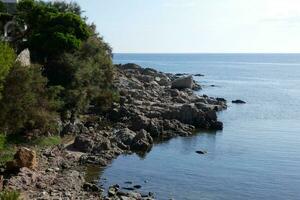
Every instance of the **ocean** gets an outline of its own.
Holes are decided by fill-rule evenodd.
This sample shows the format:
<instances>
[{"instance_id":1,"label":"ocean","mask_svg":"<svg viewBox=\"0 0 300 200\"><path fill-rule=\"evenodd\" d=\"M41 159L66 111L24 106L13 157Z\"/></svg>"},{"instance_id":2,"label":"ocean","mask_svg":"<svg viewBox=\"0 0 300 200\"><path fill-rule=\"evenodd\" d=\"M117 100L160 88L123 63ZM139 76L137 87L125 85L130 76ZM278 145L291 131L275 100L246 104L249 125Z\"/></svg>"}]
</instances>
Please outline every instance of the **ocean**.
<instances>
[{"instance_id":1,"label":"ocean","mask_svg":"<svg viewBox=\"0 0 300 200\"><path fill-rule=\"evenodd\" d=\"M178 137L156 145L146 156L142 157L135 155L121 155L99 174L99 182L105 186L118 183L122 187L126 186L125 181L131 181L142 186L141 192L153 192L158 199L166 200L170 199L183 200L238 200L245 199L296 200L300 199L300 54L114 54L114 63L137 63L144 67L151 67L164 72L179 73L200 73L206 76L194 78L204 87L199 93L215 97L223 97L228 100L228 109L218 113L218 117L224 124L224 130L216 132L200 132L191 137L182 138ZM230 104L230 101L240 99L248 102L243 105ZM208 154L202 155L196 154L195 150L206 150Z\"/></svg>"}]
</instances>

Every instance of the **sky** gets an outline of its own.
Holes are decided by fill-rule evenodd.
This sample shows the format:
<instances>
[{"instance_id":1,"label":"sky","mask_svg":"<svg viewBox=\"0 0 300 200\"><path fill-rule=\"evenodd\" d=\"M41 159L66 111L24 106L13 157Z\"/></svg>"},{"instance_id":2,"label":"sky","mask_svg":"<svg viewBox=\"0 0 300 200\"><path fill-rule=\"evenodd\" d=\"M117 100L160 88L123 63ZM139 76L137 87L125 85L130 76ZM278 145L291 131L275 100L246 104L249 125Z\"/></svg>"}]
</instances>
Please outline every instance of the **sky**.
<instances>
[{"instance_id":1,"label":"sky","mask_svg":"<svg viewBox=\"0 0 300 200\"><path fill-rule=\"evenodd\" d=\"M88 21L96 23L98 32L105 38L103 39L112 46L114 53L300 53L300 0L77 0L85 12L84 15L88 17Z\"/></svg>"}]
</instances>

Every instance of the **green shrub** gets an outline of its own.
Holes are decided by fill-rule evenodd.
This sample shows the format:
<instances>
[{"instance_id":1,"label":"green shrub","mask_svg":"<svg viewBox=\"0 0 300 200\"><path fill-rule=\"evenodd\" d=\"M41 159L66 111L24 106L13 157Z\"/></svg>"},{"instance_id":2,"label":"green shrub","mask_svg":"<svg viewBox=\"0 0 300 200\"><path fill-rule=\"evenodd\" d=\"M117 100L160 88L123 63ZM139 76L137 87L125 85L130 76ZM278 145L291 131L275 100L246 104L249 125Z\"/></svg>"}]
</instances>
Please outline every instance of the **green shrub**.
<instances>
[{"instance_id":1,"label":"green shrub","mask_svg":"<svg viewBox=\"0 0 300 200\"><path fill-rule=\"evenodd\" d=\"M5 12L6 9L4 4L1 0L0 2L0 12Z\"/></svg>"},{"instance_id":2,"label":"green shrub","mask_svg":"<svg viewBox=\"0 0 300 200\"><path fill-rule=\"evenodd\" d=\"M5 78L9 72L9 71L13 65L13 64L15 61L16 56L13 49L6 43L2 42L0 42L0 100L1 98L1 93L3 89L3 86Z\"/></svg>"},{"instance_id":3,"label":"green shrub","mask_svg":"<svg viewBox=\"0 0 300 200\"><path fill-rule=\"evenodd\" d=\"M0 151L1 151L5 148L6 140L6 136L4 134L0 134Z\"/></svg>"},{"instance_id":4,"label":"green shrub","mask_svg":"<svg viewBox=\"0 0 300 200\"><path fill-rule=\"evenodd\" d=\"M56 119L57 117L55 104L53 97L50 98L49 90L46 87L47 79L41 75L41 69L37 66L23 67L16 63L8 75L5 81L3 93L3 97L0 103L1 110L0 111L0 126L3 132L9 133L9 134L29 131L38 129L42 133L55 131L56 127Z\"/></svg>"},{"instance_id":5,"label":"green shrub","mask_svg":"<svg viewBox=\"0 0 300 200\"><path fill-rule=\"evenodd\" d=\"M33 145L37 145L39 147L47 147L57 145L61 143L61 139L60 136L51 136L49 137L40 137L32 142Z\"/></svg>"},{"instance_id":6,"label":"green shrub","mask_svg":"<svg viewBox=\"0 0 300 200\"><path fill-rule=\"evenodd\" d=\"M64 54L57 59L48 62L45 67L45 76L48 77L50 85L61 85L64 89L62 96L63 102L65 103L64 110L71 110L75 112L85 112L91 103L99 108L105 108L109 107L115 97L115 93L112 88L112 84L114 72L111 55L111 49L108 44L105 43L102 38L98 36L95 32L94 27L91 27L91 30L94 34L85 42L81 45L81 48L73 53L68 53Z\"/></svg>"},{"instance_id":7,"label":"green shrub","mask_svg":"<svg viewBox=\"0 0 300 200\"><path fill-rule=\"evenodd\" d=\"M12 190L5 190L1 192L0 193L0 200L19 200L20 198L20 193L18 191Z\"/></svg>"}]
</instances>

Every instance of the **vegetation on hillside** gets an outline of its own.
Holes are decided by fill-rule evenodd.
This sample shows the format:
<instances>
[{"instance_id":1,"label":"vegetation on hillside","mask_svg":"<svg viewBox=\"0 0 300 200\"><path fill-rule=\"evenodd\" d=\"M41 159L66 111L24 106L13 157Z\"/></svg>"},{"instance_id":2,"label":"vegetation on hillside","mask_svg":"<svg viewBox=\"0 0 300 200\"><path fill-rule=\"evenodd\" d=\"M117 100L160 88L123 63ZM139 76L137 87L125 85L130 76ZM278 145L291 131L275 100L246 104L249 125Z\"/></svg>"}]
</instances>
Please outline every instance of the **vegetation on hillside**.
<instances>
[{"instance_id":1,"label":"vegetation on hillside","mask_svg":"<svg viewBox=\"0 0 300 200\"><path fill-rule=\"evenodd\" d=\"M116 93L112 88L113 72L112 55L110 46L97 34L95 26L87 24L86 19L80 15L82 12L78 4L61 2L47 2L31 0L21 0L18 4L15 18L19 26L27 25L27 29L17 35L11 43L12 49L8 44L0 43L0 93L2 97L0 101L0 131L5 134L18 134L23 136L38 137L42 135L55 135L59 132L58 125L61 117L64 113L69 112L74 116L86 112L90 107L100 112L110 107L112 103L116 98ZM30 48L32 65L24 67L14 62L16 53L26 48ZM49 143L56 142L59 140L54 140Z\"/></svg>"},{"instance_id":2,"label":"vegetation on hillside","mask_svg":"<svg viewBox=\"0 0 300 200\"><path fill-rule=\"evenodd\" d=\"M5 79L13 65L16 57L14 51L7 43L1 42L0 43L0 50L1 48L0 55L0 100L1 98L1 93L3 89L3 86Z\"/></svg>"}]
</instances>

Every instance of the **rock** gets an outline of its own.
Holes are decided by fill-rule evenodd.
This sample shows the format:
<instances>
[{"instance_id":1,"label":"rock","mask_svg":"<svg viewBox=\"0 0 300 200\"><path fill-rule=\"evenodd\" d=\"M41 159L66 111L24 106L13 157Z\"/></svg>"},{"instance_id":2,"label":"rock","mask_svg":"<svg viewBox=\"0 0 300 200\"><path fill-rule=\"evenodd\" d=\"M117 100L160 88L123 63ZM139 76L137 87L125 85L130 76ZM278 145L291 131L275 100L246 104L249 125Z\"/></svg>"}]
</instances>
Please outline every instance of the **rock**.
<instances>
[{"instance_id":1,"label":"rock","mask_svg":"<svg viewBox=\"0 0 300 200\"><path fill-rule=\"evenodd\" d=\"M131 146L132 143L134 138L136 135L136 133L127 128L123 128L125 129L122 129L116 133L116 137L118 141L123 143L123 144Z\"/></svg>"},{"instance_id":2,"label":"rock","mask_svg":"<svg viewBox=\"0 0 300 200\"><path fill-rule=\"evenodd\" d=\"M232 102L232 103L239 104L245 104L247 102L240 100L235 100L233 101Z\"/></svg>"},{"instance_id":3,"label":"rock","mask_svg":"<svg viewBox=\"0 0 300 200\"><path fill-rule=\"evenodd\" d=\"M139 189L143 187L140 185L135 185L133 186L135 189Z\"/></svg>"},{"instance_id":4,"label":"rock","mask_svg":"<svg viewBox=\"0 0 300 200\"><path fill-rule=\"evenodd\" d=\"M116 195L119 190L120 186L118 185L112 185L114 186L110 186L108 190L108 195L109 197L114 196Z\"/></svg>"},{"instance_id":5,"label":"rock","mask_svg":"<svg viewBox=\"0 0 300 200\"><path fill-rule=\"evenodd\" d=\"M141 68L142 67L138 65L133 63L126 63L128 64L121 65L120 68L126 70L140 70Z\"/></svg>"},{"instance_id":6,"label":"rock","mask_svg":"<svg viewBox=\"0 0 300 200\"><path fill-rule=\"evenodd\" d=\"M202 88L197 82L193 81L192 89L195 91L198 91L202 89Z\"/></svg>"},{"instance_id":7,"label":"rock","mask_svg":"<svg viewBox=\"0 0 300 200\"><path fill-rule=\"evenodd\" d=\"M202 74L194 74L194 76L199 77L205 76Z\"/></svg>"},{"instance_id":8,"label":"rock","mask_svg":"<svg viewBox=\"0 0 300 200\"><path fill-rule=\"evenodd\" d=\"M94 140L93 140L87 135L79 135L78 137L77 135L73 144L73 147L77 150L81 152L83 152L87 153L92 151L94 147L95 143L94 145Z\"/></svg>"},{"instance_id":9,"label":"rock","mask_svg":"<svg viewBox=\"0 0 300 200\"><path fill-rule=\"evenodd\" d=\"M222 102L226 102L226 99L222 98L216 98L216 100Z\"/></svg>"},{"instance_id":10,"label":"rock","mask_svg":"<svg viewBox=\"0 0 300 200\"><path fill-rule=\"evenodd\" d=\"M17 171L25 167L32 170L36 169L37 165L38 165L37 160L36 152L35 151L28 148L22 147L16 152L16 153L14 156L14 160L6 163L6 169L9 171Z\"/></svg>"},{"instance_id":11,"label":"rock","mask_svg":"<svg viewBox=\"0 0 300 200\"><path fill-rule=\"evenodd\" d=\"M191 76L185 76L187 77L183 77L175 79L172 83L171 88L176 89L183 89L187 88L192 89L193 87L193 77Z\"/></svg>"},{"instance_id":12,"label":"rock","mask_svg":"<svg viewBox=\"0 0 300 200\"><path fill-rule=\"evenodd\" d=\"M207 151L203 150L199 150L195 152L198 154L207 154Z\"/></svg>"},{"instance_id":13,"label":"rock","mask_svg":"<svg viewBox=\"0 0 300 200\"><path fill-rule=\"evenodd\" d=\"M223 123L218 121L214 121L210 123L210 129L215 130L223 130Z\"/></svg>"},{"instance_id":14,"label":"rock","mask_svg":"<svg viewBox=\"0 0 300 200\"><path fill-rule=\"evenodd\" d=\"M147 151L151 148L153 144L153 140L151 136L147 131L143 130L142 130L137 133L137 134L133 139L132 146L131 144L131 149L137 151Z\"/></svg>"},{"instance_id":15,"label":"rock","mask_svg":"<svg viewBox=\"0 0 300 200\"><path fill-rule=\"evenodd\" d=\"M17 55L16 62L19 62L21 66L26 67L26 66L30 66L31 64L30 57L30 53L29 49L27 49L23 50L18 56Z\"/></svg>"},{"instance_id":16,"label":"rock","mask_svg":"<svg viewBox=\"0 0 300 200\"><path fill-rule=\"evenodd\" d=\"M98 192L102 191L100 187L99 188L96 184L88 183L87 182L83 184L83 189L88 192Z\"/></svg>"}]
</instances>

